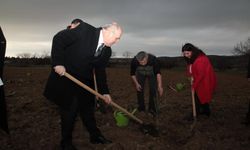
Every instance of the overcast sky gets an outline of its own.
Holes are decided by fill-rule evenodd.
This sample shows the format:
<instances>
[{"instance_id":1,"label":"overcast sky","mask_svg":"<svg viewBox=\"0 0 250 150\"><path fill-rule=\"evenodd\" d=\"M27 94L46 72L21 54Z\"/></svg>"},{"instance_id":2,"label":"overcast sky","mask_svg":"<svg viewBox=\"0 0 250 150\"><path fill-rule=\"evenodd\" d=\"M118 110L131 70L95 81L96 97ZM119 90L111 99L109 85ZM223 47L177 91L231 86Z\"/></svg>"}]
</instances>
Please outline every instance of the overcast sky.
<instances>
[{"instance_id":1,"label":"overcast sky","mask_svg":"<svg viewBox=\"0 0 250 150\"><path fill-rule=\"evenodd\" d=\"M181 56L181 46L187 42L190 42L202 49L209 55L232 55L232 51L235 45L242 41L246 41L250 34L250 0L88 0L0 0L0 24L7 40L7 47L6 56L16 56L21 53L42 54L50 51L52 38L57 32L63 29L75 18L80 18L96 27L98 27L116 20L123 27L124 33L119 43L113 46L113 50L117 56L121 56L124 52L128 52L133 55L142 50L155 54L157 56Z\"/></svg>"}]
</instances>

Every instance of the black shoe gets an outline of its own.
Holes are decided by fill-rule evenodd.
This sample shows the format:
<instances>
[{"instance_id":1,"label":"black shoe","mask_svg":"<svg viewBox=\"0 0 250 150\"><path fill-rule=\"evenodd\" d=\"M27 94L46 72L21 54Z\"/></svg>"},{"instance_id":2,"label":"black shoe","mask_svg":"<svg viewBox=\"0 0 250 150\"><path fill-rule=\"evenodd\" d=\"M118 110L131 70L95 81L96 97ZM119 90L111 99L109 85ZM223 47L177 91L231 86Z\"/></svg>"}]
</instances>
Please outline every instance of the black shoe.
<instances>
[{"instance_id":1,"label":"black shoe","mask_svg":"<svg viewBox=\"0 0 250 150\"><path fill-rule=\"evenodd\" d=\"M248 116L247 116L244 121L240 122L243 124L247 126L249 126L250 124L250 117Z\"/></svg>"},{"instance_id":2,"label":"black shoe","mask_svg":"<svg viewBox=\"0 0 250 150\"><path fill-rule=\"evenodd\" d=\"M241 124L243 124L247 126L249 126L250 125L250 121L246 120L242 121Z\"/></svg>"},{"instance_id":3,"label":"black shoe","mask_svg":"<svg viewBox=\"0 0 250 150\"><path fill-rule=\"evenodd\" d=\"M145 108L138 107L137 110L140 112L145 112Z\"/></svg>"},{"instance_id":4,"label":"black shoe","mask_svg":"<svg viewBox=\"0 0 250 150\"><path fill-rule=\"evenodd\" d=\"M149 113L154 117L158 116L157 115L156 111L152 110L149 110Z\"/></svg>"},{"instance_id":5,"label":"black shoe","mask_svg":"<svg viewBox=\"0 0 250 150\"><path fill-rule=\"evenodd\" d=\"M210 111L210 110L205 111L204 109L202 112L201 110L199 114L202 115L204 115L208 117L210 117L211 112Z\"/></svg>"},{"instance_id":6,"label":"black shoe","mask_svg":"<svg viewBox=\"0 0 250 150\"><path fill-rule=\"evenodd\" d=\"M112 143L112 141L107 139L106 138L102 136L97 136L99 137L94 137L90 138L90 142L93 144L108 144Z\"/></svg>"},{"instance_id":7,"label":"black shoe","mask_svg":"<svg viewBox=\"0 0 250 150\"><path fill-rule=\"evenodd\" d=\"M107 112L105 105L103 101L98 100L96 104L96 111L100 111L101 113L106 114Z\"/></svg>"},{"instance_id":8,"label":"black shoe","mask_svg":"<svg viewBox=\"0 0 250 150\"><path fill-rule=\"evenodd\" d=\"M62 144L61 146L61 150L78 150L71 144Z\"/></svg>"}]
</instances>

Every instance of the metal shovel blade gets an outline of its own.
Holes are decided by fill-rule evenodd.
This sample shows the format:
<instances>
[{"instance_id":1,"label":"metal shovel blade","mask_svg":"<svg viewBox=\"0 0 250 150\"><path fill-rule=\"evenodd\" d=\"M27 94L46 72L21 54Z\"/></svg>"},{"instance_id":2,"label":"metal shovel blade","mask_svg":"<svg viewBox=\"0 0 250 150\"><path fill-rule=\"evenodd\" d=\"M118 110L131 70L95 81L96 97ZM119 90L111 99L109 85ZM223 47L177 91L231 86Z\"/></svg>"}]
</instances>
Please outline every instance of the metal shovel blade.
<instances>
[{"instance_id":1,"label":"metal shovel blade","mask_svg":"<svg viewBox=\"0 0 250 150\"><path fill-rule=\"evenodd\" d=\"M140 126L140 130L145 134L151 135L151 136L155 137L159 137L159 132L153 124L143 124Z\"/></svg>"}]
</instances>

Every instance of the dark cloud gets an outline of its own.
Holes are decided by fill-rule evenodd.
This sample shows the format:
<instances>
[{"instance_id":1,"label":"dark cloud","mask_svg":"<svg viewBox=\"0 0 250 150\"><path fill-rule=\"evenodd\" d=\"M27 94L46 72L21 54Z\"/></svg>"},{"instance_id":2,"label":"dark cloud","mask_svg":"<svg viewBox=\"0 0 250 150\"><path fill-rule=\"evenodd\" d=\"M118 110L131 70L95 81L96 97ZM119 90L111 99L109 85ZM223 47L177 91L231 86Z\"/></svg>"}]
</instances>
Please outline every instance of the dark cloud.
<instances>
[{"instance_id":1,"label":"dark cloud","mask_svg":"<svg viewBox=\"0 0 250 150\"><path fill-rule=\"evenodd\" d=\"M114 21L120 22L124 29L124 35L119 45L114 46L114 50L117 51L117 55L121 55L125 51L130 51L135 54L138 50L146 50L159 55L169 55L173 56L180 55L179 51L182 44L186 42L192 42L207 50L209 54L230 54L235 44L246 39L250 34L250 0L211 0L207 1L195 0L190 0L186 1L182 0L90 0L92 1L80 0L69 1L63 0L10 0L1 2L0 11L1 25L6 35L9 44L7 54L13 55L19 47L25 47L20 45L20 43L42 43L50 43L54 34L70 23L73 18L81 18L87 22L95 26L99 26ZM39 46L26 44L27 49L35 49L39 51ZM48 44L46 49L50 50L50 44ZM24 48L18 51L26 51Z\"/></svg>"}]
</instances>

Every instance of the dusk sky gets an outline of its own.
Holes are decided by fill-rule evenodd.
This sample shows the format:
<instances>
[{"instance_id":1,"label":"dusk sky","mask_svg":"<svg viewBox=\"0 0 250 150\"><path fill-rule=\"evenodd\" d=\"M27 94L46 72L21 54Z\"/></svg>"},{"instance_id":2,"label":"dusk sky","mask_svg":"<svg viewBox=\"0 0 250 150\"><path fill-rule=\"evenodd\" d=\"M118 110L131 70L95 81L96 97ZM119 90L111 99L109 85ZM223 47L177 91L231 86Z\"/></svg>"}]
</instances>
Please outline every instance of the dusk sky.
<instances>
[{"instance_id":1,"label":"dusk sky","mask_svg":"<svg viewBox=\"0 0 250 150\"><path fill-rule=\"evenodd\" d=\"M246 41L250 34L250 0L88 0L26 0L0 0L0 25L4 33L7 40L7 45L6 56L17 56L18 54L27 53L39 55L46 53L50 53L52 39L55 34L66 27L75 18L80 18L86 22L96 27L116 21L123 27L124 33L119 43L113 46L113 50L116 56L122 56L124 52L128 52L133 55L142 50L155 54L157 56L181 56L181 46L187 42L192 43L202 49L206 54L213 55L232 55L232 50L237 43Z\"/></svg>"}]
</instances>

